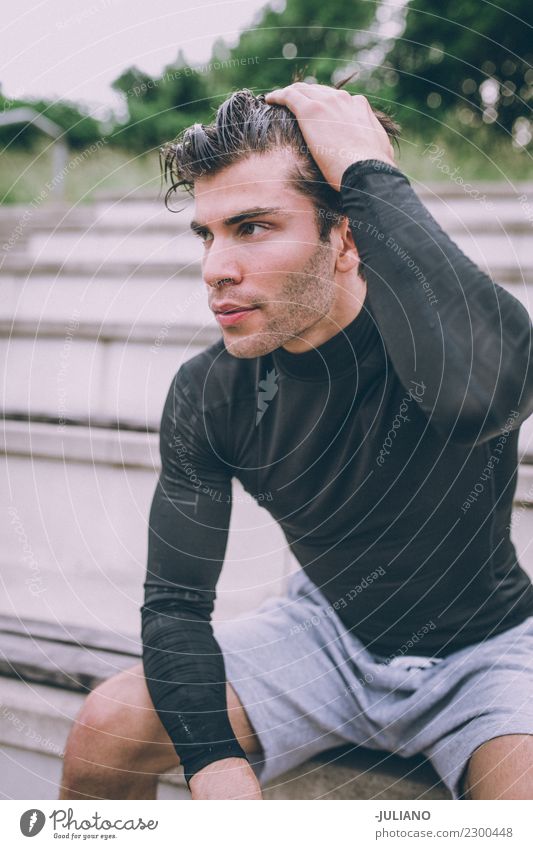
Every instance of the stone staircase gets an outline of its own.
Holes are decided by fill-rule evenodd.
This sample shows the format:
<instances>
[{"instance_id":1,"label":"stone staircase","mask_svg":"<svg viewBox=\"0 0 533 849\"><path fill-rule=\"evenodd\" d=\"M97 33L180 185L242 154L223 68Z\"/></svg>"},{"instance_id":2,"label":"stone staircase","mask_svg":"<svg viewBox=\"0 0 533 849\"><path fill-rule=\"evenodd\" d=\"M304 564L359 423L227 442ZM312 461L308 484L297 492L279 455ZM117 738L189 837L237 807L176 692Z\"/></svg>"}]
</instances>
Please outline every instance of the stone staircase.
<instances>
[{"instance_id":1,"label":"stone staircase","mask_svg":"<svg viewBox=\"0 0 533 849\"><path fill-rule=\"evenodd\" d=\"M163 402L171 380L179 365L221 336L207 305L206 291L200 275L200 245L188 231L190 208L173 215L158 201L143 197L127 200L104 196L88 206L44 205L27 217L25 208L0 208L0 349L2 357L3 461L5 469L0 501L6 520L0 525L2 593L0 615L62 627L97 629L110 642L117 633L136 641L145 566L148 512L159 465L157 433ZM477 262L533 312L533 258L531 228L517 197L526 194L533 202L533 186L481 188L493 205L493 213L452 186L416 187L445 230ZM227 555L218 592L216 618L229 618L282 591L285 578L296 566L279 528L236 482ZM533 416L521 430L521 459L512 535L525 568L533 576ZM63 696L71 708L83 698L79 692L66 692L42 679L32 685L0 677L0 701L21 716L35 693L42 693L31 727L46 728ZM33 756L48 759L49 772L35 763L36 788L54 788L60 754L41 751L13 732L16 724L0 715L0 741L12 766L26 772ZM316 764L271 791L297 798L316 798L323 792L364 794L365 777L339 792L335 768ZM183 785L171 779L162 785L162 794L184 794ZM352 754L342 762L352 777L358 773ZM64 712L60 734L66 735L72 712ZM385 766L373 774L389 777Z\"/></svg>"}]
</instances>

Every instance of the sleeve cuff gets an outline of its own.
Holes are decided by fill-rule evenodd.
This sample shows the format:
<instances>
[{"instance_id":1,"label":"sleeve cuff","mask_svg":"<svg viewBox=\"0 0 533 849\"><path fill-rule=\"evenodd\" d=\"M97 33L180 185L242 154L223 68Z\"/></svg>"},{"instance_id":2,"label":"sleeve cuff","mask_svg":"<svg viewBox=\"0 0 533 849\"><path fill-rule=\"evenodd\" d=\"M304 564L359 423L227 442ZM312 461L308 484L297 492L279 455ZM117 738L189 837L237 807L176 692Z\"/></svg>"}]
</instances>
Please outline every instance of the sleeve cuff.
<instances>
[{"instance_id":1,"label":"sleeve cuff","mask_svg":"<svg viewBox=\"0 0 533 849\"><path fill-rule=\"evenodd\" d=\"M210 745L202 747L202 751L197 755L193 755L181 757L181 762L184 768L184 775L187 785L190 791L190 780L202 769L210 764L220 760L231 758L240 758L249 761L244 751L237 741Z\"/></svg>"}]
</instances>

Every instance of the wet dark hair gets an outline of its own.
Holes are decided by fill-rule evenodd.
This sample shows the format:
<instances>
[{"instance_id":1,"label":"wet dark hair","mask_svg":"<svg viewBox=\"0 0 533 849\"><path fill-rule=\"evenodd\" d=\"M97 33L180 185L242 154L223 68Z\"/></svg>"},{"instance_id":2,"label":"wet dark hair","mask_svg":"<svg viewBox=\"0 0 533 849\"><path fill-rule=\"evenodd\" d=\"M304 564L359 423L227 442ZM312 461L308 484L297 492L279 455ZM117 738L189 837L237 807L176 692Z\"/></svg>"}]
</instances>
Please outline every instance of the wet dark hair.
<instances>
[{"instance_id":1,"label":"wet dark hair","mask_svg":"<svg viewBox=\"0 0 533 849\"><path fill-rule=\"evenodd\" d=\"M343 217L340 194L329 185L313 159L293 113L286 106L266 104L264 95L255 96L249 89L242 89L235 92L219 106L213 123L206 125L197 123L183 131L176 140L163 146L160 151L162 170L165 180L171 184L165 195L166 206L177 189L183 189L193 197L195 179L206 174L214 174L251 154L265 152L275 148L290 148L296 155L296 163L288 174L288 179L297 191L310 198L314 205L320 241L328 241L333 226L338 225ZM399 134L399 127L387 114L374 109L374 113L391 139L396 140ZM351 75L334 87L339 89L351 79Z\"/></svg>"}]
</instances>

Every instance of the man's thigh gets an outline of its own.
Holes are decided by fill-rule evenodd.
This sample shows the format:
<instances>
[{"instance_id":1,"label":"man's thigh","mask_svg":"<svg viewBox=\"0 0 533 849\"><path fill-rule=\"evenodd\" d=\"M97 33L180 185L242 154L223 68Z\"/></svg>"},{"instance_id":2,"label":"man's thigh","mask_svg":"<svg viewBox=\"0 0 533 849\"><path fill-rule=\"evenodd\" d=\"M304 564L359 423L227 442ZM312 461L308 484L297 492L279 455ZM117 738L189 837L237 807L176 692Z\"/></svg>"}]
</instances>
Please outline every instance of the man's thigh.
<instances>
[{"instance_id":1,"label":"man's thigh","mask_svg":"<svg viewBox=\"0 0 533 849\"><path fill-rule=\"evenodd\" d=\"M360 658L367 654L359 640L347 632L331 605L303 573L298 572L290 578L287 595L269 599L256 610L228 622L214 623L214 633L223 653L227 680L231 683L243 704L261 746L261 756L250 758L260 783L265 784L322 752L344 744L351 744L381 748L375 737L375 728L366 715L359 698L364 686L361 681Z\"/></svg>"},{"instance_id":2,"label":"man's thigh","mask_svg":"<svg viewBox=\"0 0 533 849\"><path fill-rule=\"evenodd\" d=\"M450 655L432 672L420 698L421 711L419 716L420 738L424 738L423 750L457 799L465 792L465 782L469 782L473 798L496 798L502 790L502 784L509 780L508 769L512 771L514 780L531 783L531 772L524 769L524 762L531 758L533 734L533 616L522 623L496 636Z\"/></svg>"}]
</instances>

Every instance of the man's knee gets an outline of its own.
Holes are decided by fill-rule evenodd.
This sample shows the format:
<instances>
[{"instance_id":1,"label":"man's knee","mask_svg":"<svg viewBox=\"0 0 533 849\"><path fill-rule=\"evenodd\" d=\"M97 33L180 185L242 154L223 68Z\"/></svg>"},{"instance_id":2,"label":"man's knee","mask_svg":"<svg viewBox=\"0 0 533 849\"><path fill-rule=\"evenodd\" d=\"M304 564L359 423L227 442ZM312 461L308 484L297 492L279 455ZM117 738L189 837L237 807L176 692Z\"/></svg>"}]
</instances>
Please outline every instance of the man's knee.
<instances>
[{"instance_id":1,"label":"man's knee","mask_svg":"<svg viewBox=\"0 0 533 849\"><path fill-rule=\"evenodd\" d=\"M142 773L148 777L160 774L179 765L179 759L154 707L147 687L142 664L138 665L109 679L97 687L87 698L72 728L65 754L64 778L73 785L99 776L111 779L113 770L117 776L128 772L132 776L137 772ZM247 753L260 751L260 746L243 707L232 687L227 684L227 701L230 721L236 736Z\"/></svg>"},{"instance_id":2,"label":"man's knee","mask_svg":"<svg viewBox=\"0 0 533 849\"><path fill-rule=\"evenodd\" d=\"M74 723L69 739L65 756L66 768L75 764L75 772L93 771L99 767L108 767L127 770L144 761L148 770L166 770L179 763L173 747L152 705L146 685L141 663L135 667L112 677L93 690L86 699Z\"/></svg>"}]
</instances>

